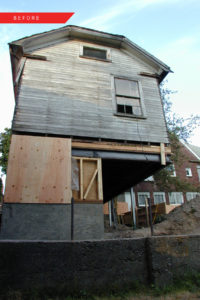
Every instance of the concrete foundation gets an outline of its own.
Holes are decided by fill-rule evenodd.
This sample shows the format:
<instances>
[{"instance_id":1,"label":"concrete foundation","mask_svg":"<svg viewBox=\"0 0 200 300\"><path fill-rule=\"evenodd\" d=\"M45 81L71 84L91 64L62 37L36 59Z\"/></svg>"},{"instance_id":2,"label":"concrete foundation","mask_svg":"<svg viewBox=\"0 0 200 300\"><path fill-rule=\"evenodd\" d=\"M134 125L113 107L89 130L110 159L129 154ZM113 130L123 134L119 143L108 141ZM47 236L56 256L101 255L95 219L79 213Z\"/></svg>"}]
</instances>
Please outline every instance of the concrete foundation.
<instances>
[{"instance_id":1,"label":"concrete foundation","mask_svg":"<svg viewBox=\"0 0 200 300\"><path fill-rule=\"evenodd\" d=\"M29 204L3 203L2 223L0 237L2 239L34 240L71 240L71 204ZM104 234L103 204L90 204L74 203L74 240L81 240L102 239Z\"/></svg>"}]
</instances>

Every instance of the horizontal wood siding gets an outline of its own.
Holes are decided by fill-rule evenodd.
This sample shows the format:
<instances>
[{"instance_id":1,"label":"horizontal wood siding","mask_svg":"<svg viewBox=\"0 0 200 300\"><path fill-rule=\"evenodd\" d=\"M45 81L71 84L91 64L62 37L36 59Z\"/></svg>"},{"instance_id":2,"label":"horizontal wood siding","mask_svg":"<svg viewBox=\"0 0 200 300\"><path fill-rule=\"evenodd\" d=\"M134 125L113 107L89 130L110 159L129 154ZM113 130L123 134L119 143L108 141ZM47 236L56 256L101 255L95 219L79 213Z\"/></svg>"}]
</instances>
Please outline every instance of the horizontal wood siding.
<instances>
[{"instance_id":1,"label":"horizontal wood siding","mask_svg":"<svg viewBox=\"0 0 200 300\"><path fill-rule=\"evenodd\" d=\"M67 135L76 136L125 140L132 141L161 142L168 142L167 134L157 82L155 78L145 77L137 75L141 72L153 73L157 71L149 66L128 54L123 50L111 48L111 58L112 62L105 62L89 59L79 57L81 44L90 45L92 44L79 41L69 41L36 51L32 54L43 55L47 57L47 61L27 59L24 70L18 103L12 129L19 131ZM112 103L113 101L112 96L114 92L112 86L112 76L124 76L141 80L147 119L139 119L115 116Z\"/></svg>"}]
</instances>

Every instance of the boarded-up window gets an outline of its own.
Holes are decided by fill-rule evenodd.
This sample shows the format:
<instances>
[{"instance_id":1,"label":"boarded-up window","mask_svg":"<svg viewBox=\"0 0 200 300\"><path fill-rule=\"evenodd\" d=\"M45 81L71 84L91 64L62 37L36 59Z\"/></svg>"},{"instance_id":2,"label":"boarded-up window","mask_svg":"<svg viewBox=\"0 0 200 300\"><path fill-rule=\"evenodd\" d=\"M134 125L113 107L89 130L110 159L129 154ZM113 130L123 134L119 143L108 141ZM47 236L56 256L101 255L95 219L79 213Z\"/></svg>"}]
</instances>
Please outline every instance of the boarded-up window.
<instances>
[{"instance_id":1,"label":"boarded-up window","mask_svg":"<svg viewBox=\"0 0 200 300\"><path fill-rule=\"evenodd\" d=\"M136 116L140 116L142 115L141 102L140 96L139 85L137 81L118 78L115 78L115 90L117 106L117 113L121 113L123 114Z\"/></svg>"},{"instance_id":2,"label":"boarded-up window","mask_svg":"<svg viewBox=\"0 0 200 300\"><path fill-rule=\"evenodd\" d=\"M107 59L106 50L94 48L88 47L83 47L83 56L91 57L92 58L103 59Z\"/></svg>"}]
</instances>

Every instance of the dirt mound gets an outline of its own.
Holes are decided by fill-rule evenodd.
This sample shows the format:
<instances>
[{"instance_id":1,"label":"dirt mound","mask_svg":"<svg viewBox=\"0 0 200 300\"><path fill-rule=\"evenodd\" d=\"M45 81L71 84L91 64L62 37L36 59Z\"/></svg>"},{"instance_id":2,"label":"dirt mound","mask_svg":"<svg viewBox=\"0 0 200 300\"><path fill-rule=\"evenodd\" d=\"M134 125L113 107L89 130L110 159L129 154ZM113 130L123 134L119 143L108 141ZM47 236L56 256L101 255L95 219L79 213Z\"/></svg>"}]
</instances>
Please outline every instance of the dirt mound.
<instances>
[{"instance_id":1,"label":"dirt mound","mask_svg":"<svg viewBox=\"0 0 200 300\"><path fill-rule=\"evenodd\" d=\"M164 221L153 226L154 230L154 235L167 235L196 234L200 234L200 197L198 197L174 209L172 212L165 216L165 220ZM142 237L146 237L151 235L149 228L144 228L136 230L129 229L125 226L127 229L126 231L123 225L123 228L119 227L118 229L111 232L105 234L105 238L121 238Z\"/></svg>"},{"instance_id":2,"label":"dirt mound","mask_svg":"<svg viewBox=\"0 0 200 300\"><path fill-rule=\"evenodd\" d=\"M155 225L154 228L155 235L168 235L189 234L200 234L200 197L198 197L176 208L170 213L166 216L166 220L161 223Z\"/></svg>"}]
</instances>

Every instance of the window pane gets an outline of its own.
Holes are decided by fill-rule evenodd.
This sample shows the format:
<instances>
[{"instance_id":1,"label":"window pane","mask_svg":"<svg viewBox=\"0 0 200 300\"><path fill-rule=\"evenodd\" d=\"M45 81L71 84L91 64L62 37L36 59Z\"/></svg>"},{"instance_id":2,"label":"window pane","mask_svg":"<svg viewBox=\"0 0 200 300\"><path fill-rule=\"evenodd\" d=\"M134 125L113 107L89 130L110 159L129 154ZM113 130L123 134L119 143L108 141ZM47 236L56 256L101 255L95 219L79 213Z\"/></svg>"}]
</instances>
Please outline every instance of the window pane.
<instances>
[{"instance_id":1,"label":"window pane","mask_svg":"<svg viewBox=\"0 0 200 300\"><path fill-rule=\"evenodd\" d=\"M117 112L121 113L125 113L125 106L120 104L120 106L118 103L117 108Z\"/></svg>"},{"instance_id":2,"label":"window pane","mask_svg":"<svg viewBox=\"0 0 200 300\"><path fill-rule=\"evenodd\" d=\"M163 193L154 193L154 204L157 204L165 202L165 194Z\"/></svg>"},{"instance_id":3,"label":"window pane","mask_svg":"<svg viewBox=\"0 0 200 300\"><path fill-rule=\"evenodd\" d=\"M150 197L150 193L148 192L143 192L145 193L139 192L138 195L138 205L141 206L145 206L146 204L146 199Z\"/></svg>"},{"instance_id":4,"label":"window pane","mask_svg":"<svg viewBox=\"0 0 200 300\"><path fill-rule=\"evenodd\" d=\"M83 50L83 55L86 56L97 58L104 59L106 59L106 50L99 49L87 47L84 47Z\"/></svg>"},{"instance_id":5,"label":"window pane","mask_svg":"<svg viewBox=\"0 0 200 300\"><path fill-rule=\"evenodd\" d=\"M121 111L119 111L120 108L116 108L119 109L116 111L121 112L131 114L137 115L138 116L142 115L142 113L140 105L140 100L138 99L129 98L121 97L117 96L119 97L116 97L117 101L117 106L125 106L124 110L123 112L121 107L121 109Z\"/></svg>"},{"instance_id":6,"label":"window pane","mask_svg":"<svg viewBox=\"0 0 200 300\"><path fill-rule=\"evenodd\" d=\"M182 204L183 202L183 196L181 192L173 192L169 193L169 198L170 204Z\"/></svg>"},{"instance_id":7,"label":"window pane","mask_svg":"<svg viewBox=\"0 0 200 300\"><path fill-rule=\"evenodd\" d=\"M125 108L125 112L128 114L133 114L132 106L130 106L126 105Z\"/></svg>"},{"instance_id":8,"label":"window pane","mask_svg":"<svg viewBox=\"0 0 200 300\"><path fill-rule=\"evenodd\" d=\"M121 95L131 97L138 97L139 99L139 92L138 85L137 81L133 81L129 80L121 79L116 78L115 81L116 93L117 95Z\"/></svg>"}]
</instances>

